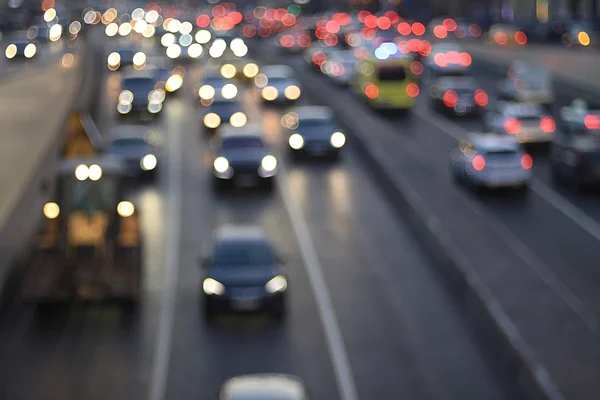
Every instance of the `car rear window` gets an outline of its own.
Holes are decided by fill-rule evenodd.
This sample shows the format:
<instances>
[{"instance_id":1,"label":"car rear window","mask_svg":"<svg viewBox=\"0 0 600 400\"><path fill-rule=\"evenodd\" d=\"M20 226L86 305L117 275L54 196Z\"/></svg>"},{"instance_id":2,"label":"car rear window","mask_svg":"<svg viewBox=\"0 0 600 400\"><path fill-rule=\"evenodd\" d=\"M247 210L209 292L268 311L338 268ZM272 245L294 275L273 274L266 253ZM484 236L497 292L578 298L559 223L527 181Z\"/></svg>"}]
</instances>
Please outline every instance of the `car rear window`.
<instances>
[{"instance_id":1,"label":"car rear window","mask_svg":"<svg viewBox=\"0 0 600 400\"><path fill-rule=\"evenodd\" d=\"M404 67L400 66L395 67L380 67L378 73L378 77L380 81L402 81L406 79L406 73Z\"/></svg>"},{"instance_id":2,"label":"car rear window","mask_svg":"<svg viewBox=\"0 0 600 400\"><path fill-rule=\"evenodd\" d=\"M489 151L485 153L484 157L489 160L495 161L496 160L502 160L513 159L518 156L518 152L515 150L500 150L496 151Z\"/></svg>"}]
</instances>

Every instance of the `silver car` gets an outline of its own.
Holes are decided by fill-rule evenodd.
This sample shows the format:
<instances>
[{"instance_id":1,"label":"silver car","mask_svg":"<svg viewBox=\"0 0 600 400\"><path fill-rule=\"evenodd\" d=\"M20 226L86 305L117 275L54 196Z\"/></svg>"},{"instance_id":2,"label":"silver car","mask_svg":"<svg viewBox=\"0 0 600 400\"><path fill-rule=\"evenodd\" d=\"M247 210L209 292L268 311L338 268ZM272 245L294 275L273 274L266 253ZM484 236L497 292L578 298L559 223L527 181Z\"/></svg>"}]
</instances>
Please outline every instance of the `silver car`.
<instances>
[{"instance_id":1,"label":"silver car","mask_svg":"<svg viewBox=\"0 0 600 400\"><path fill-rule=\"evenodd\" d=\"M123 158L129 174L133 176L153 176L158 168L158 147L162 138L159 133L143 125L124 125L113 128L108 134L107 152L111 154L117 155Z\"/></svg>"},{"instance_id":2,"label":"silver car","mask_svg":"<svg viewBox=\"0 0 600 400\"><path fill-rule=\"evenodd\" d=\"M548 143L552 141L553 135L556 129L556 124L553 118L548 112L544 106L537 104L509 102L499 101L494 109L489 110L484 117L484 123L486 130L515 136L520 143Z\"/></svg>"},{"instance_id":3,"label":"silver car","mask_svg":"<svg viewBox=\"0 0 600 400\"><path fill-rule=\"evenodd\" d=\"M304 384L298 377L292 375L276 374L256 374L235 377L228 380L223 384L219 396L219 400L309 400L308 394Z\"/></svg>"}]
</instances>

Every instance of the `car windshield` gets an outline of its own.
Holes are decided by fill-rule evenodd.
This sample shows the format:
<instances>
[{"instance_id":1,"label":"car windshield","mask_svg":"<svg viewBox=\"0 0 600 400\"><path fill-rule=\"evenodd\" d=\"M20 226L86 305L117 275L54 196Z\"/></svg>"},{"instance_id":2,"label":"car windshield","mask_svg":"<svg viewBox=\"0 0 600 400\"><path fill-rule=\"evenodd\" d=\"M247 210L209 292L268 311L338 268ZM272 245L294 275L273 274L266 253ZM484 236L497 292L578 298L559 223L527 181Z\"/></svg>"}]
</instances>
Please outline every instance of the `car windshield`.
<instances>
[{"instance_id":1,"label":"car windshield","mask_svg":"<svg viewBox=\"0 0 600 400\"><path fill-rule=\"evenodd\" d=\"M495 150L493 151L488 151L485 153L485 157L487 160L494 161L499 160L497 161L509 160L513 159L518 156L518 152L515 150Z\"/></svg>"},{"instance_id":2,"label":"car windshield","mask_svg":"<svg viewBox=\"0 0 600 400\"><path fill-rule=\"evenodd\" d=\"M378 77L380 81L402 81L406 79L406 73L404 67L400 66L393 67L380 67L378 73Z\"/></svg>"},{"instance_id":3,"label":"car windshield","mask_svg":"<svg viewBox=\"0 0 600 400\"><path fill-rule=\"evenodd\" d=\"M228 138L224 138L222 141L221 148L225 150L242 149L259 149L264 148L263 141L258 137L232 137Z\"/></svg>"},{"instance_id":4,"label":"car windshield","mask_svg":"<svg viewBox=\"0 0 600 400\"><path fill-rule=\"evenodd\" d=\"M213 261L214 265L222 267L233 266L245 266L268 265L274 262L272 253L269 245L265 243L256 241L248 242L235 241L217 244L214 253Z\"/></svg>"},{"instance_id":5,"label":"car windshield","mask_svg":"<svg viewBox=\"0 0 600 400\"><path fill-rule=\"evenodd\" d=\"M129 79L126 79L124 83L124 89L129 90L134 93L138 93L142 92L144 93L148 93L154 89L155 83L153 79L149 78L133 78Z\"/></svg>"},{"instance_id":6,"label":"car windshield","mask_svg":"<svg viewBox=\"0 0 600 400\"><path fill-rule=\"evenodd\" d=\"M64 178L62 192L63 190L64 205L65 209L71 211L83 211L87 212L102 211L110 209L114 206L114 203L117 196L117 180L109 176L104 176L98 181L93 181L89 180L81 181L75 179L70 176Z\"/></svg>"},{"instance_id":7,"label":"car windshield","mask_svg":"<svg viewBox=\"0 0 600 400\"><path fill-rule=\"evenodd\" d=\"M220 101L218 102L213 102L209 107L209 112L213 112L219 114L224 114L233 113L239 110L241 111L241 107L237 103L230 101Z\"/></svg>"},{"instance_id":8,"label":"car windshield","mask_svg":"<svg viewBox=\"0 0 600 400\"><path fill-rule=\"evenodd\" d=\"M299 122L298 130L302 132L307 131L320 131L318 132L326 131L332 133L335 129L335 124L332 120L316 119L304 119Z\"/></svg>"},{"instance_id":9,"label":"car windshield","mask_svg":"<svg viewBox=\"0 0 600 400\"><path fill-rule=\"evenodd\" d=\"M132 59L134 55L134 51L132 50L118 50L119 56L120 54L121 59L126 59L124 60Z\"/></svg>"}]
</instances>

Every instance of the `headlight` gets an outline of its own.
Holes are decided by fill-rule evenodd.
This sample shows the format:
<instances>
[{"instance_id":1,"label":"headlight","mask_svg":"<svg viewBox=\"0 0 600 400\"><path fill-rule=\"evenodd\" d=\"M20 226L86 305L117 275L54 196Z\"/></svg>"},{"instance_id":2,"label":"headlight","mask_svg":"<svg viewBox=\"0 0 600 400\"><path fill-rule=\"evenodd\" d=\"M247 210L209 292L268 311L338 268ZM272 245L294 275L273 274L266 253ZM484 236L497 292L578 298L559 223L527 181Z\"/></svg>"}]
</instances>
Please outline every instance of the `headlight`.
<instances>
[{"instance_id":1,"label":"headlight","mask_svg":"<svg viewBox=\"0 0 600 400\"><path fill-rule=\"evenodd\" d=\"M202 86L201 86L198 92L199 97L202 99L207 100L212 99L215 95L215 90L212 86L208 85L204 85Z\"/></svg>"},{"instance_id":2,"label":"headlight","mask_svg":"<svg viewBox=\"0 0 600 400\"><path fill-rule=\"evenodd\" d=\"M153 101L148 103L147 109L151 114L155 114L159 113L162 109L162 107L163 107L161 102Z\"/></svg>"},{"instance_id":3,"label":"headlight","mask_svg":"<svg viewBox=\"0 0 600 400\"><path fill-rule=\"evenodd\" d=\"M272 86L268 86L262 89L262 96L265 100L270 101L276 100L279 94L278 90L274 87Z\"/></svg>"},{"instance_id":4,"label":"headlight","mask_svg":"<svg viewBox=\"0 0 600 400\"><path fill-rule=\"evenodd\" d=\"M170 92L174 92L181 88L183 84L183 80L182 76L178 74L174 74L168 78L165 84L165 89Z\"/></svg>"},{"instance_id":5,"label":"headlight","mask_svg":"<svg viewBox=\"0 0 600 400\"><path fill-rule=\"evenodd\" d=\"M180 46L176 44L171 44L173 45L168 46L166 50L166 56L172 59L178 58L181 54L182 51Z\"/></svg>"},{"instance_id":6,"label":"headlight","mask_svg":"<svg viewBox=\"0 0 600 400\"><path fill-rule=\"evenodd\" d=\"M131 105L133 101L134 97L133 93L131 91L127 90L123 90L119 95L118 102L119 100L119 104L126 105Z\"/></svg>"},{"instance_id":7,"label":"headlight","mask_svg":"<svg viewBox=\"0 0 600 400\"><path fill-rule=\"evenodd\" d=\"M292 85L287 87L286 88L284 92L284 93L287 99L291 100L295 100L299 98L301 93L300 89L298 86Z\"/></svg>"},{"instance_id":8,"label":"headlight","mask_svg":"<svg viewBox=\"0 0 600 400\"><path fill-rule=\"evenodd\" d=\"M132 109L132 105L130 104L124 104L120 103L117 105L117 109L120 114L125 114L129 113Z\"/></svg>"},{"instance_id":9,"label":"headlight","mask_svg":"<svg viewBox=\"0 0 600 400\"><path fill-rule=\"evenodd\" d=\"M336 148L340 148L343 147L346 141L345 135L341 132L336 132L332 134L330 141L331 145Z\"/></svg>"},{"instance_id":10,"label":"headlight","mask_svg":"<svg viewBox=\"0 0 600 400\"><path fill-rule=\"evenodd\" d=\"M151 103L161 103L165 100L166 96L166 94L164 90L160 89L156 89L151 91L148 95L148 101Z\"/></svg>"},{"instance_id":11,"label":"headlight","mask_svg":"<svg viewBox=\"0 0 600 400\"><path fill-rule=\"evenodd\" d=\"M101 167L96 164L92 164L88 169L88 178L93 181L97 181L101 178L103 173Z\"/></svg>"},{"instance_id":12,"label":"headlight","mask_svg":"<svg viewBox=\"0 0 600 400\"><path fill-rule=\"evenodd\" d=\"M272 155L268 155L262 158L261 165L262 167L265 171L270 172L274 171L277 165L277 159Z\"/></svg>"},{"instance_id":13,"label":"headlight","mask_svg":"<svg viewBox=\"0 0 600 400\"><path fill-rule=\"evenodd\" d=\"M203 53L203 49L201 45L197 43L194 43L190 45L188 49L188 55L192 58L196 58L200 57Z\"/></svg>"},{"instance_id":14,"label":"headlight","mask_svg":"<svg viewBox=\"0 0 600 400\"><path fill-rule=\"evenodd\" d=\"M214 129L218 127L221 123L221 118L215 113L209 113L205 115L204 119L204 123L206 127Z\"/></svg>"},{"instance_id":15,"label":"headlight","mask_svg":"<svg viewBox=\"0 0 600 400\"><path fill-rule=\"evenodd\" d=\"M152 154L148 154L142 158L141 163L140 163L143 170L148 171L153 170L157 165L157 160L156 156Z\"/></svg>"},{"instance_id":16,"label":"headlight","mask_svg":"<svg viewBox=\"0 0 600 400\"><path fill-rule=\"evenodd\" d=\"M140 67L145 65L147 58L144 52L137 52L133 57L133 62L134 66Z\"/></svg>"},{"instance_id":17,"label":"headlight","mask_svg":"<svg viewBox=\"0 0 600 400\"><path fill-rule=\"evenodd\" d=\"M222 76L225 78L229 79L234 77L236 73L236 68L234 65L230 64L226 64L221 67L220 71Z\"/></svg>"},{"instance_id":18,"label":"headlight","mask_svg":"<svg viewBox=\"0 0 600 400\"><path fill-rule=\"evenodd\" d=\"M288 141L291 148L297 150L301 149L304 145L304 141L303 137L299 134L295 133L290 136Z\"/></svg>"},{"instance_id":19,"label":"headlight","mask_svg":"<svg viewBox=\"0 0 600 400\"><path fill-rule=\"evenodd\" d=\"M11 59L15 57L17 53L17 46L14 44L9 44L6 49L5 52L5 54L6 58Z\"/></svg>"},{"instance_id":20,"label":"headlight","mask_svg":"<svg viewBox=\"0 0 600 400\"><path fill-rule=\"evenodd\" d=\"M43 211L44 215L47 219L54 219L58 217L60 213L60 209L57 203L51 202L49 202L44 205Z\"/></svg>"},{"instance_id":21,"label":"headlight","mask_svg":"<svg viewBox=\"0 0 600 400\"><path fill-rule=\"evenodd\" d=\"M257 64L253 63L247 63L243 68L243 73L245 77L250 78L254 78L259 72L259 68Z\"/></svg>"},{"instance_id":22,"label":"headlight","mask_svg":"<svg viewBox=\"0 0 600 400\"><path fill-rule=\"evenodd\" d=\"M243 127L247 122L247 116L242 112L235 112L230 118L230 124L234 127Z\"/></svg>"},{"instance_id":23,"label":"headlight","mask_svg":"<svg viewBox=\"0 0 600 400\"><path fill-rule=\"evenodd\" d=\"M133 215L135 210L134 206L131 202L127 201L122 201L117 205L117 210L118 214L122 217L129 217Z\"/></svg>"},{"instance_id":24,"label":"headlight","mask_svg":"<svg viewBox=\"0 0 600 400\"><path fill-rule=\"evenodd\" d=\"M109 68L118 68L120 64L121 58L119 53L117 52L112 52L108 57L107 61Z\"/></svg>"},{"instance_id":25,"label":"headlight","mask_svg":"<svg viewBox=\"0 0 600 400\"><path fill-rule=\"evenodd\" d=\"M234 84L228 83L229 84L225 84L221 90L222 97L229 100L235 98L238 92L237 88Z\"/></svg>"},{"instance_id":26,"label":"headlight","mask_svg":"<svg viewBox=\"0 0 600 400\"><path fill-rule=\"evenodd\" d=\"M286 290L287 288L287 282L286 278L280 275L277 276L273 278L265 284L265 289L267 292L272 294L278 292L282 292Z\"/></svg>"},{"instance_id":27,"label":"headlight","mask_svg":"<svg viewBox=\"0 0 600 400\"><path fill-rule=\"evenodd\" d=\"M216 280L211 278L206 278L203 282L203 291L208 295L223 295L225 292L225 286Z\"/></svg>"},{"instance_id":28,"label":"headlight","mask_svg":"<svg viewBox=\"0 0 600 400\"><path fill-rule=\"evenodd\" d=\"M224 157L221 156L216 158L213 165L215 170L216 171L220 173L225 173L229 168L229 164L228 160Z\"/></svg>"},{"instance_id":29,"label":"headlight","mask_svg":"<svg viewBox=\"0 0 600 400\"><path fill-rule=\"evenodd\" d=\"M27 58L32 58L36 53L37 49L35 44L31 43L30 43L25 47L24 52L24 56Z\"/></svg>"}]
</instances>

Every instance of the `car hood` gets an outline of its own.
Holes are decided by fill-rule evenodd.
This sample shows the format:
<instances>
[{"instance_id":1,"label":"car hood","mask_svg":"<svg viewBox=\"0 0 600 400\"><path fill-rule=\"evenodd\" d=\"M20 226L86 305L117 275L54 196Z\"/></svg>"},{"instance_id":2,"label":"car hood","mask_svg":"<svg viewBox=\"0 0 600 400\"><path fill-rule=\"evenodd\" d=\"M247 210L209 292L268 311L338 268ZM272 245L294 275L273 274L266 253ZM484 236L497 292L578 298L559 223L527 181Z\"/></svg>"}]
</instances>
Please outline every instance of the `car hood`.
<instances>
[{"instance_id":1,"label":"car hood","mask_svg":"<svg viewBox=\"0 0 600 400\"><path fill-rule=\"evenodd\" d=\"M271 279L277 275L277 271L273 266L265 265L261 265L259 266L233 266L221 267L215 266L211 268L207 274L207 276L220 282L227 287L244 286L261 286L267 283Z\"/></svg>"}]
</instances>

